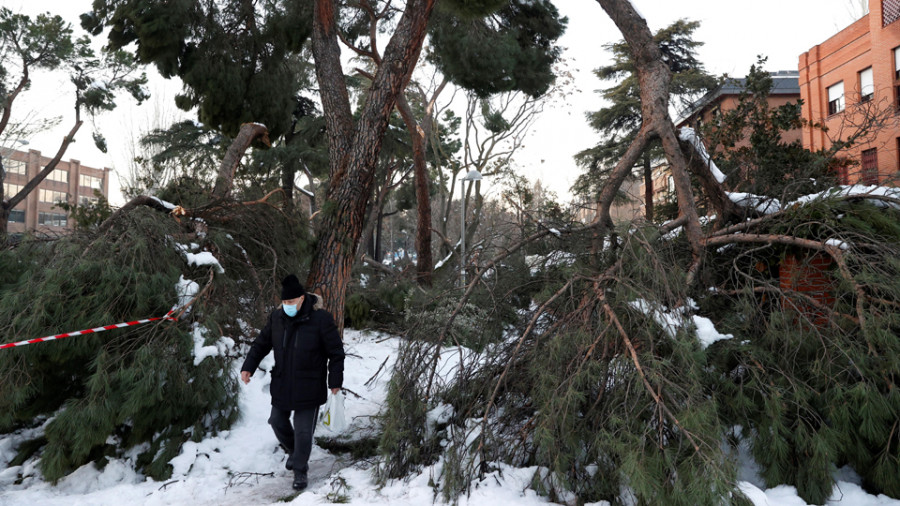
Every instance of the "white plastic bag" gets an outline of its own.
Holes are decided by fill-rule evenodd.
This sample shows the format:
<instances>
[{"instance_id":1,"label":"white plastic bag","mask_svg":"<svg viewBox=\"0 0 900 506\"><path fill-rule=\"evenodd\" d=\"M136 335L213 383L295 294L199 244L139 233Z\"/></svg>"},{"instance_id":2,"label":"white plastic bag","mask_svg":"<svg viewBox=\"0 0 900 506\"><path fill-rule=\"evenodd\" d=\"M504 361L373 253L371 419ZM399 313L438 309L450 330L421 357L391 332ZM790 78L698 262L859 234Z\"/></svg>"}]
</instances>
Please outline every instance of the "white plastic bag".
<instances>
[{"instance_id":1,"label":"white plastic bag","mask_svg":"<svg viewBox=\"0 0 900 506\"><path fill-rule=\"evenodd\" d=\"M342 393L332 394L329 390L328 398L321 415L319 421L322 426L333 433L341 433L346 429L348 424L345 416L344 397Z\"/></svg>"}]
</instances>

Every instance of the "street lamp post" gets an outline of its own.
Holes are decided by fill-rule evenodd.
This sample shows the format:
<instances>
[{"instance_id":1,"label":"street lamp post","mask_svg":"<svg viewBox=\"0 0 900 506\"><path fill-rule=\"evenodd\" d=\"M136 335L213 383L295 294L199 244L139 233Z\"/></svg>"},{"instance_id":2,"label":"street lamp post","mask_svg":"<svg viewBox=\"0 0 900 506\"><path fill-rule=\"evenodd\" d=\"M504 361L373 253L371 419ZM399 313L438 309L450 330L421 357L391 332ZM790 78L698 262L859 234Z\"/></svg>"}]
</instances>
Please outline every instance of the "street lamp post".
<instances>
[{"instance_id":1,"label":"street lamp post","mask_svg":"<svg viewBox=\"0 0 900 506\"><path fill-rule=\"evenodd\" d=\"M466 266L465 227L466 202L465 199L465 181L473 182L482 180L482 176L478 170L472 169L461 180L461 237L460 241L461 249L460 259L461 273L461 286L465 288L466 280L465 268Z\"/></svg>"}]
</instances>

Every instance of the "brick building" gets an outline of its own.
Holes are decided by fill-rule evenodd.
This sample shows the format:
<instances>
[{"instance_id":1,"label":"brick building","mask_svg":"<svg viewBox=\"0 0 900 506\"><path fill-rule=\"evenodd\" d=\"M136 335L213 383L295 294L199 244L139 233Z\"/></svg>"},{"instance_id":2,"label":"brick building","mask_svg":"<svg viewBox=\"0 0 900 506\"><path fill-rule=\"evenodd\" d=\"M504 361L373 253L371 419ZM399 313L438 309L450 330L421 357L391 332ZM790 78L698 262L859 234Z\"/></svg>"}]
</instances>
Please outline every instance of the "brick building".
<instances>
[{"instance_id":1,"label":"brick building","mask_svg":"<svg viewBox=\"0 0 900 506\"><path fill-rule=\"evenodd\" d=\"M59 202L67 202L76 206L97 201L94 190L99 190L104 197L109 198L109 177L111 169L107 168L99 169L84 166L77 160L59 161L56 168L18 205L10 213L8 225L8 233L21 233L27 231L55 235L74 229L74 223L68 217L64 210L55 205ZM8 199L20 191L25 184L36 176L51 160L36 150L22 151L14 150L4 151L2 161L5 172L4 185L4 198Z\"/></svg>"},{"instance_id":2,"label":"brick building","mask_svg":"<svg viewBox=\"0 0 900 506\"><path fill-rule=\"evenodd\" d=\"M900 168L900 130L897 113L900 102L900 0L869 0L869 13L825 41L802 54L799 59L799 80L801 95L804 101L803 117L811 123L822 122L827 128L827 132L807 127L803 129L802 141L805 148L816 150L831 147L833 140L848 138L865 117L888 111L892 112L886 124L842 154L860 163L857 167L842 170L840 175L843 183L884 184L896 183L897 173Z\"/></svg>"},{"instance_id":3,"label":"brick building","mask_svg":"<svg viewBox=\"0 0 900 506\"><path fill-rule=\"evenodd\" d=\"M702 125L714 122L720 114L733 110L738 106L741 94L746 87L746 78L730 79L705 95L690 106L675 122L676 129L688 127L698 130ZM798 71L783 70L771 73L772 85L767 101L770 109L774 109L789 103L796 103L800 98L800 91L798 83ZM675 197L674 181L667 163L663 162L654 166L652 174L653 184L653 200L655 207L674 201ZM801 139L801 129L794 129L782 133L782 140L787 143ZM749 138L736 143L736 147L742 147L749 144ZM642 183L639 189L642 202L646 186Z\"/></svg>"},{"instance_id":4,"label":"brick building","mask_svg":"<svg viewBox=\"0 0 900 506\"><path fill-rule=\"evenodd\" d=\"M738 79L730 79L698 100L683 114L675 122L676 128L689 127L696 129L700 126L715 121L716 117L725 112L733 110L738 106L740 95L744 90L746 83L745 77ZM767 101L771 110L789 103L796 103L801 97L798 81L798 72L791 70L784 70L771 73L772 85ZM802 132L798 129L784 132L781 138L787 143L800 139ZM736 147L746 146L750 141L745 140L738 143Z\"/></svg>"}]
</instances>

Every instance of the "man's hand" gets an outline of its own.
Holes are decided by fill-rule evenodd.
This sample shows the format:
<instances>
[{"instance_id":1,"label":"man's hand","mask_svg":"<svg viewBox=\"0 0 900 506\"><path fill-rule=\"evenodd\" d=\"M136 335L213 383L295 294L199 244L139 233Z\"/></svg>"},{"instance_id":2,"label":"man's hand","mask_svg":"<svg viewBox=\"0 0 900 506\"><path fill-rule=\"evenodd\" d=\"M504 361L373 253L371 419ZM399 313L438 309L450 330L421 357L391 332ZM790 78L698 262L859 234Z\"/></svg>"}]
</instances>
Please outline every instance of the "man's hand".
<instances>
[{"instance_id":1,"label":"man's hand","mask_svg":"<svg viewBox=\"0 0 900 506\"><path fill-rule=\"evenodd\" d=\"M248 371L241 371L241 381L246 384L250 383L251 373Z\"/></svg>"},{"instance_id":2,"label":"man's hand","mask_svg":"<svg viewBox=\"0 0 900 506\"><path fill-rule=\"evenodd\" d=\"M334 395L338 394L341 390L340 388L332 388L331 391L332 394Z\"/></svg>"}]
</instances>

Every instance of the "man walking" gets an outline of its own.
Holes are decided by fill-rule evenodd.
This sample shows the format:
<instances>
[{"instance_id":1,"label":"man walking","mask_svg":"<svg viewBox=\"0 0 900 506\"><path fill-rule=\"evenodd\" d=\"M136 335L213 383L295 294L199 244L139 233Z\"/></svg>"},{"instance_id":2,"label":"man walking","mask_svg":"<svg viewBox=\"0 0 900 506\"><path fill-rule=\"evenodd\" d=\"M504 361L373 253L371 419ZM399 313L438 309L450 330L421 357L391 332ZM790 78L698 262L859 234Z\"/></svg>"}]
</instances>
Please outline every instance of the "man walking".
<instances>
[{"instance_id":1,"label":"man walking","mask_svg":"<svg viewBox=\"0 0 900 506\"><path fill-rule=\"evenodd\" d=\"M278 440L288 453L286 468L294 471L293 489L302 490L308 486L308 464L319 407L327 401L327 388L337 395L342 386L344 355L342 342L332 315L321 307L321 302L316 294L307 294L296 276L292 274L282 280L281 306L270 314L266 325L252 345L241 370L241 379L246 385L268 351L274 351L275 364L271 372L272 409L269 421ZM289 415L294 412L292 427Z\"/></svg>"}]
</instances>

